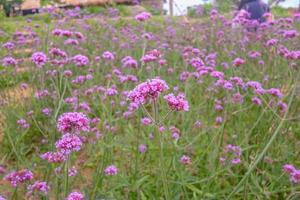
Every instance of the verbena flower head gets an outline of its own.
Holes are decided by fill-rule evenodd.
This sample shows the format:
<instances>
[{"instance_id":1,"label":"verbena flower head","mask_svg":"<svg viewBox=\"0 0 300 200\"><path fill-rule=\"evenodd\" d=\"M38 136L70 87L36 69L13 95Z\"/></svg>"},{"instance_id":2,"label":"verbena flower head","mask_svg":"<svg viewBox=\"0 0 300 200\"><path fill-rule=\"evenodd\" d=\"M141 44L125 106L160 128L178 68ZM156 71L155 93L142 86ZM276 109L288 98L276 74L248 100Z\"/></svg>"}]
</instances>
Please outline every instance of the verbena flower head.
<instances>
[{"instance_id":1,"label":"verbena flower head","mask_svg":"<svg viewBox=\"0 0 300 200\"><path fill-rule=\"evenodd\" d=\"M4 177L4 180L9 181L13 187L17 187L18 185L23 183L25 182L33 179L33 174L30 170L24 169L22 169L24 170L14 171L10 173Z\"/></svg>"},{"instance_id":2,"label":"verbena flower head","mask_svg":"<svg viewBox=\"0 0 300 200\"><path fill-rule=\"evenodd\" d=\"M89 60L88 57L87 57L83 55L77 54L79 55L75 55L73 58L73 61L77 67L81 67L86 66L89 64Z\"/></svg>"},{"instance_id":3,"label":"verbena flower head","mask_svg":"<svg viewBox=\"0 0 300 200\"><path fill-rule=\"evenodd\" d=\"M114 54L108 51L106 51L102 54L102 58L104 58L106 60L114 60L115 58Z\"/></svg>"},{"instance_id":4,"label":"verbena flower head","mask_svg":"<svg viewBox=\"0 0 300 200\"><path fill-rule=\"evenodd\" d=\"M59 151L57 152L47 152L43 154L39 157L41 157L41 159L46 160L50 163L63 163L66 159L66 155L63 153Z\"/></svg>"},{"instance_id":5,"label":"verbena flower head","mask_svg":"<svg viewBox=\"0 0 300 200\"><path fill-rule=\"evenodd\" d=\"M164 97L164 98L167 102L169 106L172 110L181 111L187 111L189 110L189 106L188 102L185 98L185 95L183 94L178 94L178 96L176 96L172 93L170 94L169 94L165 96Z\"/></svg>"},{"instance_id":6,"label":"verbena flower head","mask_svg":"<svg viewBox=\"0 0 300 200\"><path fill-rule=\"evenodd\" d=\"M88 132L90 128L90 121L88 117L84 114L79 112L67 112L69 113L65 113L60 116L57 123L57 130L63 134L69 133L73 133L77 134L81 132L81 131L86 132Z\"/></svg>"},{"instance_id":7,"label":"verbena flower head","mask_svg":"<svg viewBox=\"0 0 300 200\"><path fill-rule=\"evenodd\" d=\"M191 158L189 156L185 155L184 155L180 158L180 162L185 165L187 165L191 164Z\"/></svg>"},{"instance_id":8,"label":"verbena flower head","mask_svg":"<svg viewBox=\"0 0 300 200\"><path fill-rule=\"evenodd\" d=\"M63 135L62 138L55 143L57 149L65 155L68 155L75 151L79 151L81 149L82 143L82 142L78 135L66 133L66 134Z\"/></svg>"},{"instance_id":9,"label":"verbena flower head","mask_svg":"<svg viewBox=\"0 0 300 200\"><path fill-rule=\"evenodd\" d=\"M142 12L138 14L135 16L135 19L138 21L145 21L151 18L151 14L147 12Z\"/></svg>"},{"instance_id":10,"label":"verbena flower head","mask_svg":"<svg viewBox=\"0 0 300 200\"><path fill-rule=\"evenodd\" d=\"M8 67L9 66L13 66L13 67L17 65L18 64L17 60L12 57L8 56L9 57L4 57L2 61L3 66Z\"/></svg>"},{"instance_id":11,"label":"verbena flower head","mask_svg":"<svg viewBox=\"0 0 300 200\"><path fill-rule=\"evenodd\" d=\"M13 42L7 42L3 44L2 47L7 49L8 50L12 50L15 46Z\"/></svg>"},{"instance_id":12,"label":"verbena flower head","mask_svg":"<svg viewBox=\"0 0 300 200\"><path fill-rule=\"evenodd\" d=\"M30 126L25 119L19 119L17 122L17 123L20 127L24 129L28 129Z\"/></svg>"},{"instance_id":13,"label":"verbena flower head","mask_svg":"<svg viewBox=\"0 0 300 200\"><path fill-rule=\"evenodd\" d=\"M0 195L0 200L6 200L6 198L4 198L4 197Z\"/></svg>"},{"instance_id":14,"label":"verbena flower head","mask_svg":"<svg viewBox=\"0 0 300 200\"><path fill-rule=\"evenodd\" d=\"M84 195L82 193L78 192L71 192L66 199L67 200L84 200Z\"/></svg>"},{"instance_id":15,"label":"verbena flower head","mask_svg":"<svg viewBox=\"0 0 300 200\"><path fill-rule=\"evenodd\" d=\"M291 178L290 176L291 183L292 182L297 184L300 183L300 170L295 170L290 174Z\"/></svg>"},{"instance_id":16,"label":"verbena flower head","mask_svg":"<svg viewBox=\"0 0 300 200\"><path fill-rule=\"evenodd\" d=\"M147 146L144 144L140 144L138 149L139 149L140 154L141 153L145 153L147 150Z\"/></svg>"},{"instance_id":17,"label":"verbena flower head","mask_svg":"<svg viewBox=\"0 0 300 200\"><path fill-rule=\"evenodd\" d=\"M141 119L141 123L144 125L149 125L153 122L152 121L150 118L146 117L145 117Z\"/></svg>"},{"instance_id":18,"label":"verbena flower head","mask_svg":"<svg viewBox=\"0 0 300 200\"><path fill-rule=\"evenodd\" d=\"M45 65L47 61L47 56L42 52L35 52L32 56L31 58L33 62L34 62L37 67L41 67Z\"/></svg>"},{"instance_id":19,"label":"verbena flower head","mask_svg":"<svg viewBox=\"0 0 300 200\"><path fill-rule=\"evenodd\" d=\"M31 194L35 192L39 192L45 195L47 195L50 188L47 184L46 182L39 181L35 181L37 182L34 182L34 184L28 186L29 194Z\"/></svg>"},{"instance_id":20,"label":"verbena flower head","mask_svg":"<svg viewBox=\"0 0 300 200\"><path fill-rule=\"evenodd\" d=\"M154 79L152 79L140 84L130 92L129 91L128 97L131 101L139 105L146 103L149 99L154 100L158 98L159 94L165 91L169 88L165 81L158 78Z\"/></svg>"},{"instance_id":21,"label":"verbena flower head","mask_svg":"<svg viewBox=\"0 0 300 200\"><path fill-rule=\"evenodd\" d=\"M282 169L283 169L284 172L289 174L293 173L296 169L293 165L289 164L285 164Z\"/></svg>"},{"instance_id":22,"label":"verbena flower head","mask_svg":"<svg viewBox=\"0 0 300 200\"><path fill-rule=\"evenodd\" d=\"M105 175L110 176L116 175L118 172L118 170L116 166L112 165L111 165L107 167L106 167L104 171Z\"/></svg>"},{"instance_id":23,"label":"verbena flower head","mask_svg":"<svg viewBox=\"0 0 300 200\"><path fill-rule=\"evenodd\" d=\"M236 58L233 62L233 65L237 67L243 65L245 62L246 61L240 58Z\"/></svg>"}]
</instances>

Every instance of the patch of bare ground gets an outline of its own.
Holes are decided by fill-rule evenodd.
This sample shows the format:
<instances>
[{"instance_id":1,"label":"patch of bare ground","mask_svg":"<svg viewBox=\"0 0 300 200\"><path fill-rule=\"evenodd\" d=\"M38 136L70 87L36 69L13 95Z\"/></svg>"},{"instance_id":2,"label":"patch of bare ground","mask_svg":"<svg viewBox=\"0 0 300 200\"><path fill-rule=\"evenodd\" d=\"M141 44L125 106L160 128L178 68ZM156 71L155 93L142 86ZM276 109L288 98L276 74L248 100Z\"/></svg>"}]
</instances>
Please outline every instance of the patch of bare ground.
<instances>
[{"instance_id":1,"label":"patch of bare ground","mask_svg":"<svg viewBox=\"0 0 300 200\"><path fill-rule=\"evenodd\" d=\"M21 88L18 84L17 86L10 88L8 88L1 92L1 97L6 103L7 104L16 104L14 103L22 104L26 102L26 100L27 100L32 96L34 89L33 87L29 86L25 89Z\"/></svg>"},{"instance_id":2,"label":"patch of bare ground","mask_svg":"<svg viewBox=\"0 0 300 200\"><path fill-rule=\"evenodd\" d=\"M34 89L32 88L34 87L29 86L25 89L20 88L19 86L15 86L15 87L5 89L5 90L0 92L1 104L0 106L15 105L15 104L22 105L30 98L32 97ZM1 144L4 135L3 130L4 132L5 118L4 114L0 112L0 142Z\"/></svg>"}]
</instances>

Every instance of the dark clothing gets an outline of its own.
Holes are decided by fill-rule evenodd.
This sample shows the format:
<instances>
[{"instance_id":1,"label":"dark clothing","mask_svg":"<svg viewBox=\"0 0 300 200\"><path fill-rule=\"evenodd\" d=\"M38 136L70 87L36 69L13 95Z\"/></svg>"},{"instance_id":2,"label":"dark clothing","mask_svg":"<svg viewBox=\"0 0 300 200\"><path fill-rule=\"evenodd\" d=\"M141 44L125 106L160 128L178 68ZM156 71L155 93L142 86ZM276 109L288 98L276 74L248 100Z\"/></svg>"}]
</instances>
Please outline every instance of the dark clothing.
<instances>
[{"instance_id":1,"label":"dark clothing","mask_svg":"<svg viewBox=\"0 0 300 200\"><path fill-rule=\"evenodd\" d=\"M250 13L250 19L259 21L260 22L265 22L265 20L263 16L265 13L270 12L270 9L268 5L264 3L259 1L260 0L250 0L248 1L242 5L240 9L244 9L245 10L249 13Z\"/></svg>"}]
</instances>

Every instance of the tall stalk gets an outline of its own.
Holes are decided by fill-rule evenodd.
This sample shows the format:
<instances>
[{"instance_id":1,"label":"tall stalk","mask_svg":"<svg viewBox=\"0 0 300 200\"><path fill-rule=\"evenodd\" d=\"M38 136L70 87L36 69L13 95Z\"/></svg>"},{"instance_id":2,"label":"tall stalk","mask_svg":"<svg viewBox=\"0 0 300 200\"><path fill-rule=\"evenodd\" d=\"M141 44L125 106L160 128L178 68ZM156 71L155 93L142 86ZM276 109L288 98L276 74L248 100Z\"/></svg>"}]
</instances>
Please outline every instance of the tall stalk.
<instances>
[{"instance_id":1,"label":"tall stalk","mask_svg":"<svg viewBox=\"0 0 300 200\"><path fill-rule=\"evenodd\" d=\"M163 136L158 130L159 127L157 125L155 128L155 136L157 139L157 144L159 148L159 160L160 174L161 180L163 184L164 195L166 200L170 199L169 191L168 186L166 173L164 163L164 158L163 141ZM159 123L158 114L158 107L157 102L155 99L153 104L154 112L154 116L155 124Z\"/></svg>"}]
</instances>

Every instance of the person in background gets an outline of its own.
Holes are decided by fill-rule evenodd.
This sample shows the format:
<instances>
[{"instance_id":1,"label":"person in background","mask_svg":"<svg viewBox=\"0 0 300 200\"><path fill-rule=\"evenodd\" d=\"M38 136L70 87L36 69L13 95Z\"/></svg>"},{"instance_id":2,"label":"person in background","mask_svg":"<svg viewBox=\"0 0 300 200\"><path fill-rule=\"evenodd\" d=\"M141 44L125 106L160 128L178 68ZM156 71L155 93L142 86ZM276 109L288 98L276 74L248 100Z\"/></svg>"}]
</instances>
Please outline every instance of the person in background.
<instances>
[{"instance_id":1,"label":"person in background","mask_svg":"<svg viewBox=\"0 0 300 200\"><path fill-rule=\"evenodd\" d=\"M238 8L239 11L243 10L247 11L250 15L250 19L255 20L256 20L261 23L272 20L272 16L270 14L268 18L267 19L264 15L267 13L270 13L270 7L265 3L261 0L241 0L241 1Z\"/></svg>"}]
</instances>

